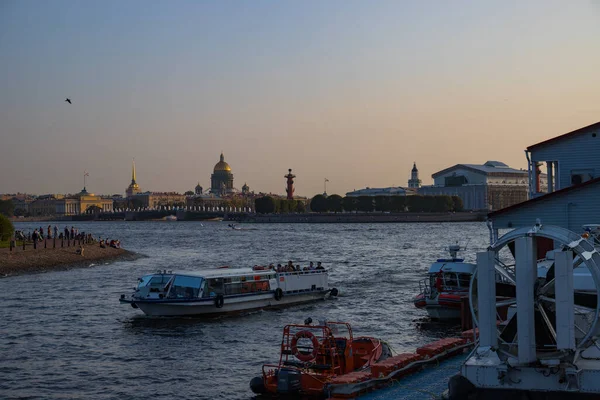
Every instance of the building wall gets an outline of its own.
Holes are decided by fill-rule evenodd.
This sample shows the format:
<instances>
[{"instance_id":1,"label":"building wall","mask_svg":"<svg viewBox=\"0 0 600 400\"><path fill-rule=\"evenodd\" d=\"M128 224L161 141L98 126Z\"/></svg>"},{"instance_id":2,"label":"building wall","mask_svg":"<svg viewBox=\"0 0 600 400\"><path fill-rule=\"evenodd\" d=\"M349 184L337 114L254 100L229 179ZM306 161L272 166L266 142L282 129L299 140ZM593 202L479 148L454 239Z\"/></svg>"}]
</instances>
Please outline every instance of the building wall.
<instances>
[{"instance_id":1,"label":"building wall","mask_svg":"<svg viewBox=\"0 0 600 400\"><path fill-rule=\"evenodd\" d=\"M79 200L79 205L80 213L85 213L87 209L94 206L100 208L104 212L111 212L113 209L113 203L112 199L107 199L97 196L81 196Z\"/></svg>"},{"instance_id":2,"label":"building wall","mask_svg":"<svg viewBox=\"0 0 600 400\"><path fill-rule=\"evenodd\" d=\"M533 226L539 218L542 224L549 225L556 225L580 233L584 224L600 223L600 207L598 207L598 199L600 195L600 184L594 184L554 196L544 196L529 204L525 203L521 207L510 210L496 216L489 216L495 229L503 229Z\"/></svg>"},{"instance_id":3,"label":"building wall","mask_svg":"<svg viewBox=\"0 0 600 400\"><path fill-rule=\"evenodd\" d=\"M491 210L497 210L527 201L528 199L528 185L524 185L487 185L488 191L487 195L489 208Z\"/></svg>"},{"instance_id":4,"label":"building wall","mask_svg":"<svg viewBox=\"0 0 600 400\"><path fill-rule=\"evenodd\" d=\"M487 185L465 185L461 186L448 187L442 186L424 186L418 189L418 195L440 195L459 196L463 202L463 206L465 210L488 210L488 197Z\"/></svg>"},{"instance_id":5,"label":"building wall","mask_svg":"<svg viewBox=\"0 0 600 400\"><path fill-rule=\"evenodd\" d=\"M56 208L56 201L58 200L52 199L39 199L34 201L29 204L29 212L32 216L53 215L57 215Z\"/></svg>"},{"instance_id":6,"label":"building wall","mask_svg":"<svg viewBox=\"0 0 600 400\"><path fill-rule=\"evenodd\" d=\"M221 193L221 185L225 183L225 189L227 192L233 190L233 175L231 172L223 171L215 171L211 176L211 193Z\"/></svg>"},{"instance_id":7,"label":"building wall","mask_svg":"<svg viewBox=\"0 0 600 400\"><path fill-rule=\"evenodd\" d=\"M457 169L441 175L434 178L434 186L445 186L445 177L458 176L465 176L468 181L468 184L473 185L478 185L486 183L486 177L483 173L479 173L469 170L461 168L457 168Z\"/></svg>"},{"instance_id":8,"label":"building wall","mask_svg":"<svg viewBox=\"0 0 600 400\"><path fill-rule=\"evenodd\" d=\"M559 176L558 181L559 187L554 190L565 188L571 186L571 172L575 170L583 170L590 169L594 178L600 177L600 128L592 131L544 145L537 149L532 149L530 158L532 162L558 161L558 170ZM546 163L541 166L542 173L546 173Z\"/></svg>"},{"instance_id":9,"label":"building wall","mask_svg":"<svg viewBox=\"0 0 600 400\"><path fill-rule=\"evenodd\" d=\"M347 192L346 195L348 197L371 196L404 196L408 195L413 194L413 191L407 191L401 187L390 187L386 188L371 188L361 189L351 192Z\"/></svg>"},{"instance_id":10,"label":"building wall","mask_svg":"<svg viewBox=\"0 0 600 400\"><path fill-rule=\"evenodd\" d=\"M182 194L174 193L160 193L146 193L138 194L131 197L139 200L143 202L143 207L149 207L154 208L162 206L172 206L178 203L185 205L186 201L186 196Z\"/></svg>"}]
</instances>

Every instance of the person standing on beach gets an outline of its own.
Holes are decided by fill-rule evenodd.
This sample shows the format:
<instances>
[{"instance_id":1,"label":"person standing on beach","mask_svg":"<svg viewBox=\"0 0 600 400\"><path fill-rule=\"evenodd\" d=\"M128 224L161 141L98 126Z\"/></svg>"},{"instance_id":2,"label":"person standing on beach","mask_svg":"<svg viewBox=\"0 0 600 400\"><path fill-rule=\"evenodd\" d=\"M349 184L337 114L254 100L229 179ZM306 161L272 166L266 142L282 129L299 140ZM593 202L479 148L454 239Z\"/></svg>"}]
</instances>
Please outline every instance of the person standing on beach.
<instances>
[{"instance_id":1,"label":"person standing on beach","mask_svg":"<svg viewBox=\"0 0 600 400\"><path fill-rule=\"evenodd\" d=\"M74 239L75 233L74 227L72 225L70 233L70 238L73 239Z\"/></svg>"},{"instance_id":2,"label":"person standing on beach","mask_svg":"<svg viewBox=\"0 0 600 400\"><path fill-rule=\"evenodd\" d=\"M54 227L54 238L57 238L58 236L58 229L56 225Z\"/></svg>"},{"instance_id":3,"label":"person standing on beach","mask_svg":"<svg viewBox=\"0 0 600 400\"><path fill-rule=\"evenodd\" d=\"M64 231L64 235L66 240L69 240L69 231L67 226L65 226Z\"/></svg>"},{"instance_id":4,"label":"person standing on beach","mask_svg":"<svg viewBox=\"0 0 600 400\"><path fill-rule=\"evenodd\" d=\"M52 238L51 231L51 225L48 225L47 230L47 238L50 239Z\"/></svg>"}]
</instances>

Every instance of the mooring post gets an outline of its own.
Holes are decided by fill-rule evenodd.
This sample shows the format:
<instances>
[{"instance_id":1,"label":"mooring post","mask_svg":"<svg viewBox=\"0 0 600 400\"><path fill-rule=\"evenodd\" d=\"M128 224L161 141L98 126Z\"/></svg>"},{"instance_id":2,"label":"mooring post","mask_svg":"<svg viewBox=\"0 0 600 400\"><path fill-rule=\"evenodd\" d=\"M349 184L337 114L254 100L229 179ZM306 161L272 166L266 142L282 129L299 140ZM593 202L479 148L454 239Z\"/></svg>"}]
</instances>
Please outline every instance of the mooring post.
<instances>
[{"instance_id":1,"label":"mooring post","mask_svg":"<svg viewBox=\"0 0 600 400\"><path fill-rule=\"evenodd\" d=\"M11 237L10 244L10 250L8 251L12 252L13 250L14 242L12 238Z\"/></svg>"},{"instance_id":2,"label":"mooring post","mask_svg":"<svg viewBox=\"0 0 600 400\"><path fill-rule=\"evenodd\" d=\"M22 242L23 248L23 252L25 250L26 242L24 238Z\"/></svg>"},{"instance_id":3,"label":"mooring post","mask_svg":"<svg viewBox=\"0 0 600 400\"><path fill-rule=\"evenodd\" d=\"M44 239L44 248L47 248L47 239Z\"/></svg>"},{"instance_id":4,"label":"mooring post","mask_svg":"<svg viewBox=\"0 0 600 400\"><path fill-rule=\"evenodd\" d=\"M67 247L70 247L70 239L67 239Z\"/></svg>"},{"instance_id":5,"label":"mooring post","mask_svg":"<svg viewBox=\"0 0 600 400\"><path fill-rule=\"evenodd\" d=\"M56 237L54 237L53 240L53 248L56 248Z\"/></svg>"}]
</instances>

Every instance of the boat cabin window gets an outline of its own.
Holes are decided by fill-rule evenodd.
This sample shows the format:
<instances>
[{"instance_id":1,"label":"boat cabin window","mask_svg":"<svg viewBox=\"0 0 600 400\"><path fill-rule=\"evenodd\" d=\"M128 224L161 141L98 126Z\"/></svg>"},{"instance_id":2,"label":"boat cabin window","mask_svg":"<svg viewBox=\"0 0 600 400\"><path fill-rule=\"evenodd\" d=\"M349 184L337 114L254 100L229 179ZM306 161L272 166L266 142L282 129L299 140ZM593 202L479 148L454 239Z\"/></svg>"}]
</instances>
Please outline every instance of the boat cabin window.
<instances>
[{"instance_id":1,"label":"boat cabin window","mask_svg":"<svg viewBox=\"0 0 600 400\"><path fill-rule=\"evenodd\" d=\"M174 280L169 295L170 298L194 298L198 297L199 291L202 284L203 279L201 277L197 277L183 276L177 275Z\"/></svg>"},{"instance_id":2,"label":"boat cabin window","mask_svg":"<svg viewBox=\"0 0 600 400\"><path fill-rule=\"evenodd\" d=\"M458 282L456 274L452 272L445 272L444 275L444 282L445 286L452 287L456 287L458 286Z\"/></svg>"},{"instance_id":3,"label":"boat cabin window","mask_svg":"<svg viewBox=\"0 0 600 400\"><path fill-rule=\"evenodd\" d=\"M251 277L242 277L241 282L238 280L231 280L227 279L225 282L225 294L229 295L242 294L252 293L256 292L269 291L270 289L268 280L270 275L264 276L257 276L259 275Z\"/></svg>"},{"instance_id":4,"label":"boat cabin window","mask_svg":"<svg viewBox=\"0 0 600 400\"><path fill-rule=\"evenodd\" d=\"M208 296L213 297L220 294L224 294L224 279L222 278L213 278L208 280L208 291L207 289Z\"/></svg>"},{"instance_id":5,"label":"boat cabin window","mask_svg":"<svg viewBox=\"0 0 600 400\"><path fill-rule=\"evenodd\" d=\"M471 275L466 273L461 273L459 274L458 275L458 279L460 287L467 288L471 285L470 284Z\"/></svg>"},{"instance_id":6,"label":"boat cabin window","mask_svg":"<svg viewBox=\"0 0 600 400\"><path fill-rule=\"evenodd\" d=\"M151 288L163 288L169 281L172 277L172 275L166 275L160 274L162 275L147 275L143 277L139 280L138 288L146 287L147 286Z\"/></svg>"}]
</instances>

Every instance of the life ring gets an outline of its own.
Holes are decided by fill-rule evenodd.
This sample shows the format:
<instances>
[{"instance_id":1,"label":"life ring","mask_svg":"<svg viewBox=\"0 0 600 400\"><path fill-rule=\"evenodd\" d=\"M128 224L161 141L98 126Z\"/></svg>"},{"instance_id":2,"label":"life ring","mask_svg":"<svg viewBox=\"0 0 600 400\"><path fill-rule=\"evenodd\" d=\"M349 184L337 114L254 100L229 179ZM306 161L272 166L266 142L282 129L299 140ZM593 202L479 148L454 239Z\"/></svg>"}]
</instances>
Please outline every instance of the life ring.
<instances>
[{"instance_id":1,"label":"life ring","mask_svg":"<svg viewBox=\"0 0 600 400\"><path fill-rule=\"evenodd\" d=\"M295 357L301 361L308 361L312 360L317 357L319 344L318 340L314 334L309 331L304 330L296 333L291 341L291 349L292 353ZM306 338L312 340L312 347L313 347L311 352L303 352L298 350L297 343L300 338Z\"/></svg>"},{"instance_id":2,"label":"life ring","mask_svg":"<svg viewBox=\"0 0 600 400\"><path fill-rule=\"evenodd\" d=\"M275 291L274 297L276 301L280 301L281 300L283 296L283 292L281 288L277 288Z\"/></svg>"},{"instance_id":3,"label":"life ring","mask_svg":"<svg viewBox=\"0 0 600 400\"><path fill-rule=\"evenodd\" d=\"M215 306L218 308L222 308L224 304L224 298L222 294L219 294L215 299Z\"/></svg>"}]
</instances>

